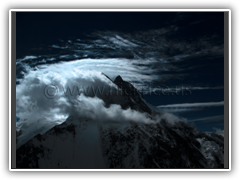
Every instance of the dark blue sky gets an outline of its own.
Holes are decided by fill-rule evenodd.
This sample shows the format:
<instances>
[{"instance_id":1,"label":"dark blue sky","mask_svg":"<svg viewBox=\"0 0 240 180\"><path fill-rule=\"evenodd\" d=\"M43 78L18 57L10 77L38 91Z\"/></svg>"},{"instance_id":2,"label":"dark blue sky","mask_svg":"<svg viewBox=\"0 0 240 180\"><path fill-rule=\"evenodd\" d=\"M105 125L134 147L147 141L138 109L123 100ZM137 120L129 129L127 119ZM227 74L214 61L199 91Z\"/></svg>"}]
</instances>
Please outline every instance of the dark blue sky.
<instances>
[{"instance_id":1,"label":"dark blue sky","mask_svg":"<svg viewBox=\"0 0 240 180\"><path fill-rule=\"evenodd\" d=\"M55 12L17 12L17 60L29 56L36 56L35 60L30 59L25 61L32 67L42 64L42 57L47 58L49 55L57 60L46 63L57 63L60 61L72 61L77 57L72 55L74 49L78 59L87 55L90 58L96 59L111 58L126 58L130 60L140 60L135 65L140 68L151 69L150 73L142 72L147 76L155 76L159 77L152 80L150 84L145 84L152 87L190 87L191 95L178 95L174 94L166 95L153 95L147 94L143 96L148 102L156 106L189 103L199 103L222 102L224 99L224 65L223 47L224 39L224 13L216 12L123 12L64 12L59 13ZM196 107L197 110L193 110L173 112L177 115L188 119L195 126L203 131L215 131L214 128L218 128L223 129L223 106L215 105L204 105L206 106ZM134 44L131 46L115 46L111 46L110 41L113 42L113 38L106 39L106 37L117 37L124 38L117 40L125 43L130 41ZM80 48L72 43L78 39L87 46ZM20 72L25 70L22 66L17 65L17 76L21 77ZM151 63L144 63L153 58L155 60ZM59 55L67 55L66 58L59 58ZM63 48L53 48L52 44ZM109 47L102 47L107 44Z\"/></svg>"}]
</instances>

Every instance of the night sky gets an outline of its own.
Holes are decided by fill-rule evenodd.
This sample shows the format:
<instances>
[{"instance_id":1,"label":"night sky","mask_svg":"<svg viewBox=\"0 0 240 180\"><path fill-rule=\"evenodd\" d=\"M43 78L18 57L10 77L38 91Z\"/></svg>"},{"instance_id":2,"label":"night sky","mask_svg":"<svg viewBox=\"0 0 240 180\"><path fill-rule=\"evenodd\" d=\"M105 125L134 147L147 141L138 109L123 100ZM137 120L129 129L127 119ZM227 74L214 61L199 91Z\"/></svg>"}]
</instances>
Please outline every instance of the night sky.
<instances>
[{"instance_id":1,"label":"night sky","mask_svg":"<svg viewBox=\"0 0 240 180\"><path fill-rule=\"evenodd\" d=\"M123 79L130 82L141 91L145 100L158 108L174 114L182 118L186 118L188 122L202 131L214 132L218 129L223 130L224 121L223 117L224 113L224 12L25 12L17 12L17 84L19 84L24 76L22 73L26 73L28 68L35 68L45 64L56 64L62 62L72 62L76 60L87 59L89 63L83 67L91 69L98 65L102 66L100 70L106 74L111 78L121 75ZM176 87L181 89L181 93L176 93ZM117 66L122 63L122 68ZM151 91L155 88L155 94Z\"/></svg>"}]
</instances>

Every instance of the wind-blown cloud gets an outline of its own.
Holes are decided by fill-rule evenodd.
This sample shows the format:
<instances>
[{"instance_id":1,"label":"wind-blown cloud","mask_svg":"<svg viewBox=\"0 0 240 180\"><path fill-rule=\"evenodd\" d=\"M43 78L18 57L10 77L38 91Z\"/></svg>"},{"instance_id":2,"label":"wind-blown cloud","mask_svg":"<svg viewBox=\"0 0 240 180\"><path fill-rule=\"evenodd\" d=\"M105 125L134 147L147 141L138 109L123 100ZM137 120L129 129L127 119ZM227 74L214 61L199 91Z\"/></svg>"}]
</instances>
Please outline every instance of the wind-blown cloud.
<instances>
[{"instance_id":1,"label":"wind-blown cloud","mask_svg":"<svg viewBox=\"0 0 240 180\"><path fill-rule=\"evenodd\" d=\"M157 106L157 108L170 112L182 112L195 111L200 110L204 108L211 107L215 107L224 106L224 101L220 101L222 102L212 102L190 103L177 104L173 104Z\"/></svg>"},{"instance_id":2,"label":"wind-blown cloud","mask_svg":"<svg viewBox=\"0 0 240 180\"><path fill-rule=\"evenodd\" d=\"M177 41L171 38L167 38L168 34L179 32L179 27L175 26L170 26L159 29L130 33L125 33L110 31L99 31L91 34L89 39L61 41L59 44L55 44L47 48L54 50L51 53L35 57L30 55L23 58L22 63L26 63L25 65L37 66L44 63L56 63L70 60L74 61L87 58L93 60L87 64L93 62L102 64L107 62L109 69L112 68L112 72L109 73L118 71L120 75L124 76L128 71L123 71L123 68L119 69L123 64L125 68L129 69L129 67L135 68L135 71L138 71L138 74L152 80L144 82L147 83L151 83L156 86L157 85L166 84L174 87L184 83L187 86L195 87L194 90L214 89L215 88L223 87L222 84L216 81L206 82L207 81L215 76L220 77L218 73L222 70L219 64L220 60L214 61L214 74L208 65L212 58L223 57L223 45L212 45L209 39L203 38L197 42L185 41ZM135 76L134 79L127 78L126 80L131 82L139 82L144 83ZM204 73L199 74L203 68L208 71L208 78L203 77ZM99 68L100 67L92 67L92 69ZM193 84L193 82L198 82L198 84ZM128 61L126 64L126 58ZM35 59L30 59L31 57Z\"/></svg>"},{"instance_id":3,"label":"wind-blown cloud","mask_svg":"<svg viewBox=\"0 0 240 180\"><path fill-rule=\"evenodd\" d=\"M25 58L21 58L16 60L16 64L20 63L27 60L33 60L39 58L36 56L30 55L28 56L23 57Z\"/></svg>"},{"instance_id":4,"label":"wind-blown cloud","mask_svg":"<svg viewBox=\"0 0 240 180\"><path fill-rule=\"evenodd\" d=\"M218 116L213 116L201 118L189 120L187 121L191 122L209 122L216 121L220 121L224 120L224 115L216 115Z\"/></svg>"},{"instance_id":5,"label":"wind-blown cloud","mask_svg":"<svg viewBox=\"0 0 240 180\"><path fill-rule=\"evenodd\" d=\"M16 87L16 115L20 120L16 123L17 130L21 129L23 131L22 135L18 137L18 147L37 134L43 134L52 127L65 121L67 117L71 116L99 121L116 122L127 122L131 121L143 123L155 123L163 118L170 118L169 123L173 123L181 119L173 115L166 113L156 117L155 121L148 117L146 114L130 109L123 110L120 105L114 104L107 108L105 105L104 101L90 93L87 97L81 89L81 93L75 91L71 94L67 92L68 86L72 91L75 86L82 87L101 87L99 88L105 87L113 91L118 91L117 86L110 80L103 75L101 71L105 70L109 76L116 75L112 67L111 63L118 68L118 74L120 71L124 78L128 80L135 80L135 78L140 78L144 81L151 81L148 76L141 75L128 61L123 59L121 60L122 64L116 64L114 59L110 60L112 61L102 60L98 64L96 60L87 59L89 60L83 60L44 65L39 66L35 69L31 68L24 74L24 77ZM45 91L47 87L51 87L49 91ZM50 94L55 96L46 95L46 92ZM51 88L56 86L56 89Z\"/></svg>"},{"instance_id":6,"label":"wind-blown cloud","mask_svg":"<svg viewBox=\"0 0 240 180\"><path fill-rule=\"evenodd\" d=\"M205 102L201 103L203 102L199 103L190 103L176 104L162 105L157 107L205 107L212 106L210 107L215 106L222 106L224 105L224 101L220 101L222 102Z\"/></svg>"},{"instance_id":7,"label":"wind-blown cloud","mask_svg":"<svg viewBox=\"0 0 240 180\"><path fill-rule=\"evenodd\" d=\"M108 36L103 36L103 38L113 43L115 46L119 48L123 47L127 48L125 47L137 47L138 45L133 43L133 42L128 41L130 40L125 39L118 35L114 36L116 37Z\"/></svg>"},{"instance_id":8,"label":"wind-blown cloud","mask_svg":"<svg viewBox=\"0 0 240 180\"><path fill-rule=\"evenodd\" d=\"M216 132L215 133L224 137L224 130L222 130L218 128L213 128Z\"/></svg>"}]
</instances>

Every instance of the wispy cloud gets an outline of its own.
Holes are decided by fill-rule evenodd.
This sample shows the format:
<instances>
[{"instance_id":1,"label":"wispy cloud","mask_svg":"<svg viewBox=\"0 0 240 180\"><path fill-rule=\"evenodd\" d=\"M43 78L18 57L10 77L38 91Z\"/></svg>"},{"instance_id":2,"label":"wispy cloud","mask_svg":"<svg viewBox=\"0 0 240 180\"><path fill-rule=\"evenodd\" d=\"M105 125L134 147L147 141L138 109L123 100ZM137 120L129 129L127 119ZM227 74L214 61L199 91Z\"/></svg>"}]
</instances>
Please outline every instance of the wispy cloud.
<instances>
[{"instance_id":1,"label":"wispy cloud","mask_svg":"<svg viewBox=\"0 0 240 180\"><path fill-rule=\"evenodd\" d=\"M195 122L208 121L208 122L213 121L220 121L224 120L224 115L216 115L218 116L213 116L201 118L190 120L187 121L191 122Z\"/></svg>"},{"instance_id":2,"label":"wispy cloud","mask_svg":"<svg viewBox=\"0 0 240 180\"><path fill-rule=\"evenodd\" d=\"M189 103L177 104L161 105L156 107L159 109L160 109L170 112L182 112L193 111L197 111L207 107L215 107L222 106L224 105L224 101L219 101L221 102L209 102L193 103Z\"/></svg>"},{"instance_id":3,"label":"wispy cloud","mask_svg":"<svg viewBox=\"0 0 240 180\"><path fill-rule=\"evenodd\" d=\"M64 47L61 47L57 45L52 45L53 48L62 49L68 49L69 47L68 46Z\"/></svg>"},{"instance_id":4,"label":"wispy cloud","mask_svg":"<svg viewBox=\"0 0 240 180\"><path fill-rule=\"evenodd\" d=\"M103 37L108 40L114 44L120 47L122 46L125 47L137 47L138 45L133 43L126 39L125 39L118 35L117 35L114 37L109 36L111 37L107 36Z\"/></svg>"},{"instance_id":5,"label":"wispy cloud","mask_svg":"<svg viewBox=\"0 0 240 180\"><path fill-rule=\"evenodd\" d=\"M214 89L222 89L225 87L221 86L217 86L215 87L192 87L189 89L194 90L201 90Z\"/></svg>"},{"instance_id":6,"label":"wispy cloud","mask_svg":"<svg viewBox=\"0 0 240 180\"><path fill-rule=\"evenodd\" d=\"M37 56L29 55L30 56L26 56L23 58L19 59L18 58L16 62L18 63L19 62L27 60L37 59L38 57Z\"/></svg>"},{"instance_id":7,"label":"wispy cloud","mask_svg":"<svg viewBox=\"0 0 240 180\"><path fill-rule=\"evenodd\" d=\"M219 101L221 102L212 102L196 103L191 103L175 104L163 105L157 107L201 107L212 106L210 107L215 106L222 106L224 105L224 101Z\"/></svg>"},{"instance_id":8,"label":"wispy cloud","mask_svg":"<svg viewBox=\"0 0 240 180\"><path fill-rule=\"evenodd\" d=\"M190 24L190 25L194 25L199 23L205 20L197 20L199 21L195 21L191 23Z\"/></svg>"},{"instance_id":9,"label":"wispy cloud","mask_svg":"<svg viewBox=\"0 0 240 180\"><path fill-rule=\"evenodd\" d=\"M218 128L213 128L216 132L215 133L224 137L224 130L222 130Z\"/></svg>"},{"instance_id":10,"label":"wispy cloud","mask_svg":"<svg viewBox=\"0 0 240 180\"><path fill-rule=\"evenodd\" d=\"M130 67L136 69L133 71L137 72L146 78L151 79L150 83L157 85L161 83L176 86L176 85L185 84L185 86L192 86L191 90L216 89L221 89L222 85L220 80L216 81L216 77L220 77L222 70L218 63L219 61L214 61L214 74L209 65L212 57L216 58L219 54L223 53L223 45L210 45L211 39L202 38L198 41L177 41L171 38L168 38L168 34L174 33L178 32L180 27L174 26L171 26L153 30L134 32L136 33L125 33L110 31L98 31L89 35L89 39L61 41L59 44L52 45L50 49L54 52L54 56L52 53L36 57L32 56L26 56L21 60L28 60L31 67L48 62L53 63L52 58L55 58L54 63L61 61L77 60L82 60L87 57L90 59L98 59L97 65L101 62L107 60L110 66L114 60L114 66L111 67L112 71L116 72L122 63L123 59L127 59L129 63L125 63L125 68ZM98 69L100 68L92 63L92 70ZM124 76L124 71L118 73ZM202 73L203 68L206 73ZM115 64L115 60L119 61ZM33 61L29 59L35 59ZM129 81L131 79L125 79ZM210 85L213 87L208 87Z\"/></svg>"}]
</instances>

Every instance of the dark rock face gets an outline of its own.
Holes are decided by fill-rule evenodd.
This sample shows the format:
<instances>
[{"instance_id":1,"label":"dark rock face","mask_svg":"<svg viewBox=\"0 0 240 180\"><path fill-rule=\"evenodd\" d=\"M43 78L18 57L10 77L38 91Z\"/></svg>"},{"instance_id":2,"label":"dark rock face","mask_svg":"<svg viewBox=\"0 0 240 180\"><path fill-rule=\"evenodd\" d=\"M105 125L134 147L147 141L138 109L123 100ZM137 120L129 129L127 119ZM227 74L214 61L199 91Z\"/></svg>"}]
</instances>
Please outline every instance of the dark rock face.
<instances>
[{"instance_id":1,"label":"dark rock face","mask_svg":"<svg viewBox=\"0 0 240 180\"><path fill-rule=\"evenodd\" d=\"M140 97L141 97L141 95L135 87L130 83L126 81L122 81L124 80L120 77L122 76L117 76L114 81L114 82L123 92L122 91L123 95L127 96Z\"/></svg>"},{"instance_id":2,"label":"dark rock face","mask_svg":"<svg viewBox=\"0 0 240 180\"><path fill-rule=\"evenodd\" d=\"M122 83L123 81L123 80L119 74L115 79L114 82L116 84Z\"/></svg>"},{"instance_id":3,"label":"dark rock face","mask_svg":"<svg viewBox=\"0 0 240 180\"><path fill-rule=\"evenodd\" d=\"M117 130L101 129L103 156L107 158L108 167L111 168L223 168L223 139L221 136L214 134L214 138L210 135L203 133L183 122L177 124L171 127L165 123L164 120L157 124L151 124L147 125L132 123L131 127L127 127L123 130ZM212 146L205 147L198 141L204 138L204 142L212 142L217 143ZM209 153L209 157L204 156L208 148L211 149L217 149L216 151ZM222 155L215 155L216 152ZM221 138L221 142L216 139Z\"/></svg>"},{"instance_id":4,"label":"dark rock face","mask_svg":"<svg viewBox=\"0 0 240 180\"><path fill-rule=\"evenodd\" d=\"M122 125L107 123L101 123L87 119L76 119L70 116L65 122L54 127L42 135L39 134L17 149L17 168L223 168L224 140L222 136L212 133L204 133L182 121L173 123L173 124L164 119L157 123L147 124L131 122ZM129 95L124 93L120 96L109 97L102 97L107 105L114 104L120 104L123 109L129 108L146 113L151 117L152 111L143 101L140 93ZM119 75L114 81L117 86L124 91L132 93L137 90L131 84L123 80ZM18 136L22 136L19 132Z\"/></svg>"},{"instance_id":5,"label":"dark rock face","mask_svg":"<svg viewBox=\"0 0 240 180\"><path fill-rule=\"evenodd\" d=\"M72 124L66 124L70 121L69 120L65 120L67 121L63 123L54 127L48 131L43 135L37 134L39 135L34 136L33 138L23 145L18 149L17 150L16 158L17 160L16 164L17 168L48 168L39 166L39 160L42 159L52 159L51 154L54 149L54 145L59 139L62 143L63 142L67 140L71 140L75 138L76 130L74 129L79 128L77 129L81 130L81 127L76 127L76 125ZM47 142L47 146L43 144ZM59 149L59 151L63 151L63 149ZM55 149L59 147L55 146ZM58 168L57 166L54 168Z\"/></svg>"},{"instance_id":6,"label":"dark rock face","mask_svg":"<svg viewBox=\"0 0 240 180\"><path fill-rule=\"evenodd\" d=\"M152 113L151 109L145 104L140 93L132 84L128 82L123 80L121 76L117 76L113 82L114 83L117 85L120 91L117 95L113 95L109 96L101 97L105 102L107 105L108 106L112 104L119 104L124 109L130 108L137 111L144 112L150 114ZM105 75L108 79L112 80L109 77L104 74L102 75Z\"/></svg>"}]
</instances>

